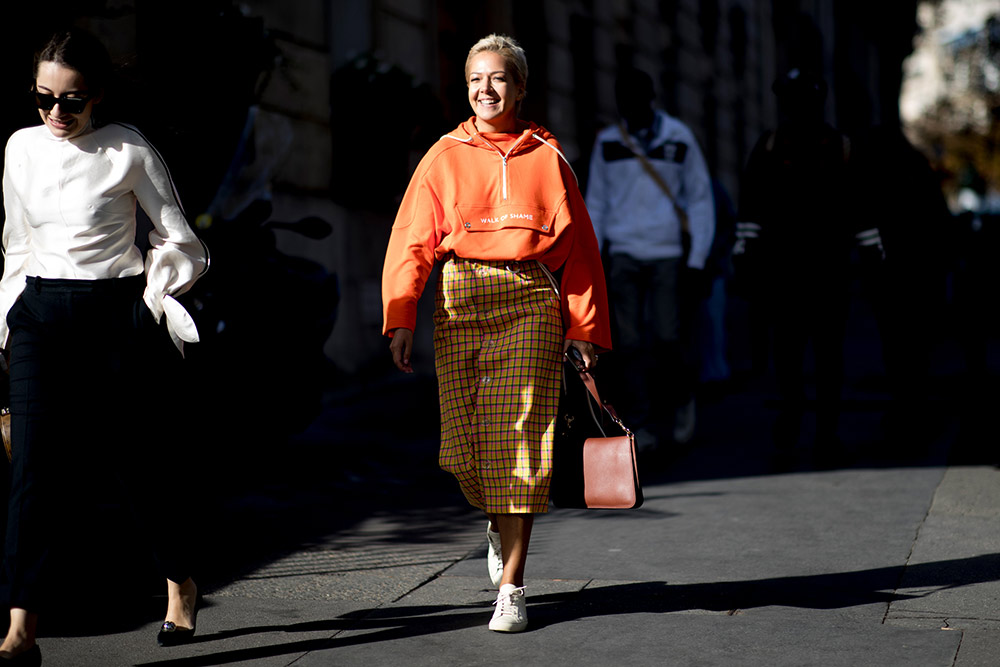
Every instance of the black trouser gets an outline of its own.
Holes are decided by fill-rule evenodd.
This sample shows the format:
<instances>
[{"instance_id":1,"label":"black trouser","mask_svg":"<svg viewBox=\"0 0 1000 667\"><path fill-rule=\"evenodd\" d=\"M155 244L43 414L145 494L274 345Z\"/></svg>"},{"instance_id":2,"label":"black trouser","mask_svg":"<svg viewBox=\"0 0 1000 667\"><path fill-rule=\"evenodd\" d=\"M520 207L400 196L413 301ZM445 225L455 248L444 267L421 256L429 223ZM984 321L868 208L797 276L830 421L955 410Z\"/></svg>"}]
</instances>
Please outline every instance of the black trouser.
<instances>
[{"instance_id":1,"label":"black trouser","mask_svg":"<svg viewBox=\"0 0 1000 667\"><path fill-rule=\"evenodd\" d=\"M670 427L678 404L680 356L680 309L678 287L680 259L638 260L628 255L618 253L610 255L609 288L610 303L613 307L616 327L613 390L624 418L633 429L647 426Z\"/></svg>"},{"instance_id":2,"label":"black trouser","mask_svg":"<svg viewBox=\"0 0 1000 667\"><path fill-rule=\"evenodd\" d=\"M169 437L176 417L170 403L175 356L165 332L155 324L141 297L145 284L144 276L94 281L28 278L26 288L8 314L13 458L2 584L10 606L37 612L48 606L53 551L63 546L70 523L87 522L78 512L80 491L104 481L109 470L125 490L125 499L145 525L157 560L165 577L181 584L189 577L188 542L176 522L160 520L169 498L166 484L175 458L163 455L175 444ZM74 544L73 548L90 549L92 544Z\"/></svg>"},{"instance_id":3,"label":"black trouser","mask_svg":"<svg viewBox=\"0 0 1000 667\"><path fill-rule=\"evenodd\" d=\"M774 428L774 439L779 448L786 449L794 447L799 438L802 419L806 406L805 358L807 345L812 342L815 371L817 441L822 445L836 444L841 406L841 397L844 373L844 343L849 304L845 295L833 293L818 297L802 293L781 303L772 304L772 320L774 328L774 353L776 377L782 400L782 406Z\"/></svg>"},{"instance_id":4,"label":"black trouser","mask_svg":"<svg viewBox=\"0 0 1000 667\"><path fill-rule=\"evenodd\" d=\"M610 255L609 295L615 318L615 362L612 369L612 389L615 396L620 398L621 411L628 424L635 429L646 426L654 430L672 427L676 411L693 399L696 387L697 367L693 332L698 304L684 287L685 271L682 258L669 258L656 260L639 260L621 253Z\"/></svg>"}]
</instances>

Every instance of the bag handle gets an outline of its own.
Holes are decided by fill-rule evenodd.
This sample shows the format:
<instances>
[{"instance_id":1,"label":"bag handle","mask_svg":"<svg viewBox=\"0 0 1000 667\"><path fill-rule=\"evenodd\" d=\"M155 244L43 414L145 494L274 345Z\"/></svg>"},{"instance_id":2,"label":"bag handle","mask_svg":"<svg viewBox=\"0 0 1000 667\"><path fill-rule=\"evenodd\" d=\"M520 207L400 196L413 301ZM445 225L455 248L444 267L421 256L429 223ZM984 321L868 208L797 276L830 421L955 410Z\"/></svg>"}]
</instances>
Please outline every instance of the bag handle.
<instances>
[{"instance_id":1,"label":"bag handle","mask_svg":"<svg viewBox=\"0 0 1000 667\"><path fill-rule=\"evenodd\" d=\"M611 418L625 433L629 438L633 437L633 433L625 425L620 418L612 405L602 400L597 389L596 383L589 371L579 371L579 375L584 384L595 401L608 413Z\"/></svg>"}]
</instances>

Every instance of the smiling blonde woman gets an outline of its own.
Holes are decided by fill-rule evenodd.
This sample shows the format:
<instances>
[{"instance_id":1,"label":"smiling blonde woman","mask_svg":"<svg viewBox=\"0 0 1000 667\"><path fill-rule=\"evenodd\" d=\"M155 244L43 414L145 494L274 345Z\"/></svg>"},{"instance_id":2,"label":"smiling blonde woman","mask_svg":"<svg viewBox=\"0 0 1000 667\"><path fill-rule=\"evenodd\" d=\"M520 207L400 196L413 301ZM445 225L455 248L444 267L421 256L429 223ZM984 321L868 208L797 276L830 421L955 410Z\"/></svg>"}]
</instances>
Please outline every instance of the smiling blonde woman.
<instances>
[{"instance_id":1,"label":"smiling blonde woman","mask_svg":"<svg viewBox=\"0 0 1000 667\"><path fill-rule=\"evenodd\" d=\"M441 411L440 466L455 475L466 499L488 516L488 565L491 581L499 590L490 630L515 633L527 627L523 572L535 513L547 512L562 353L572 346L579 351L588 369L596 364L598 351L611 349L606 294L599 249L576 179L555 137L544 128L517 117L527 89L527 63L522 48L510 37L490 34L471 49L464 69L473 116L431 147L415 171L398 212L388 246L383 274L384 333L392 337L390 349L397 368L412 373L411 356L417 304L435 261L443 264L436 297L434 345Z\"/></svg>"}]
</instances>

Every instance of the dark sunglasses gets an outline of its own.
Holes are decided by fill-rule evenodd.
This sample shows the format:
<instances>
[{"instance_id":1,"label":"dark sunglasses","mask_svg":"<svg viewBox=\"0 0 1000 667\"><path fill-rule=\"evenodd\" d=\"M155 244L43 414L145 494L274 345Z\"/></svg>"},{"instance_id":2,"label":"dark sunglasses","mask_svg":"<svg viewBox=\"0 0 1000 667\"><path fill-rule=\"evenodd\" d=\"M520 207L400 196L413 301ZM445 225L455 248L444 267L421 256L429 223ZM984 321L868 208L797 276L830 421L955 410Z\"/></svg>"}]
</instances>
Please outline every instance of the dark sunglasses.
<instances>
[{"instance_id":1,"label":"dark sunglasses","mask_svg":"<svg viewBox=\"0 0 1000 667\"><path fill-rule=\"evenodd\" d=\"M51 111L57 103L63 111L70 114L79 114L83 112L87 104L94 96L88 95L76 97L56 97L50 94L46 94L36 91L32 91L35 97L36 104L39 109L46 111Z\"/></svg>"}]
</instances>

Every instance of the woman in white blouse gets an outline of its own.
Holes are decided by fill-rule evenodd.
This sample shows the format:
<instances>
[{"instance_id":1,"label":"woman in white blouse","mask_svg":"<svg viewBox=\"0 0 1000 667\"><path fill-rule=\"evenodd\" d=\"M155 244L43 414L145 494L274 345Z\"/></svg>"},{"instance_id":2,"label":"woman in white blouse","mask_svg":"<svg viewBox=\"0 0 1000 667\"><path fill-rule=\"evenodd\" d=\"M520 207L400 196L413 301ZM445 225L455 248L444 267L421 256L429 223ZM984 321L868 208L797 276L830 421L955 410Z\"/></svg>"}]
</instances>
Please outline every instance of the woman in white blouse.
<instances>
[{"instance_id":1,"label":"woman in white blouse","mask_svg":"<svg viewBox=\"0 0 1000 667\"><path fill-rule=\"evenodd\" d=\"M10 628L0 650L0 663L39 664L42 658L34 638L37 619L54 592L46 590L51 553L61 534L57 527L80 521L68 490L93 477L81 463L115 471L135 512L150 522L147 533L168 583L168 610L157 637L161 645L180 644L193 636L197 590L191 576L183 518L193 509L175 496L191 482L183 466L177 472L173 443L162 440L177 421L177 390L165 395L171 363L183 353L183 343L198 341L197 328L175 297L187 291L208 268L208 251L188 226L163 160L139 132L123 124L96 124L92 115L102 99L111 70L109 54L97 40L82 30L57 33L35 58L34 98L43 124L17 131L7 143L3 179L6 219L3 231L4 267L0 291L0 344L9 356L13 457L4 567L0 579L12 610ZM136 245L136 203L154 223L145 258Z\"/></svg>"}]
</instances>

